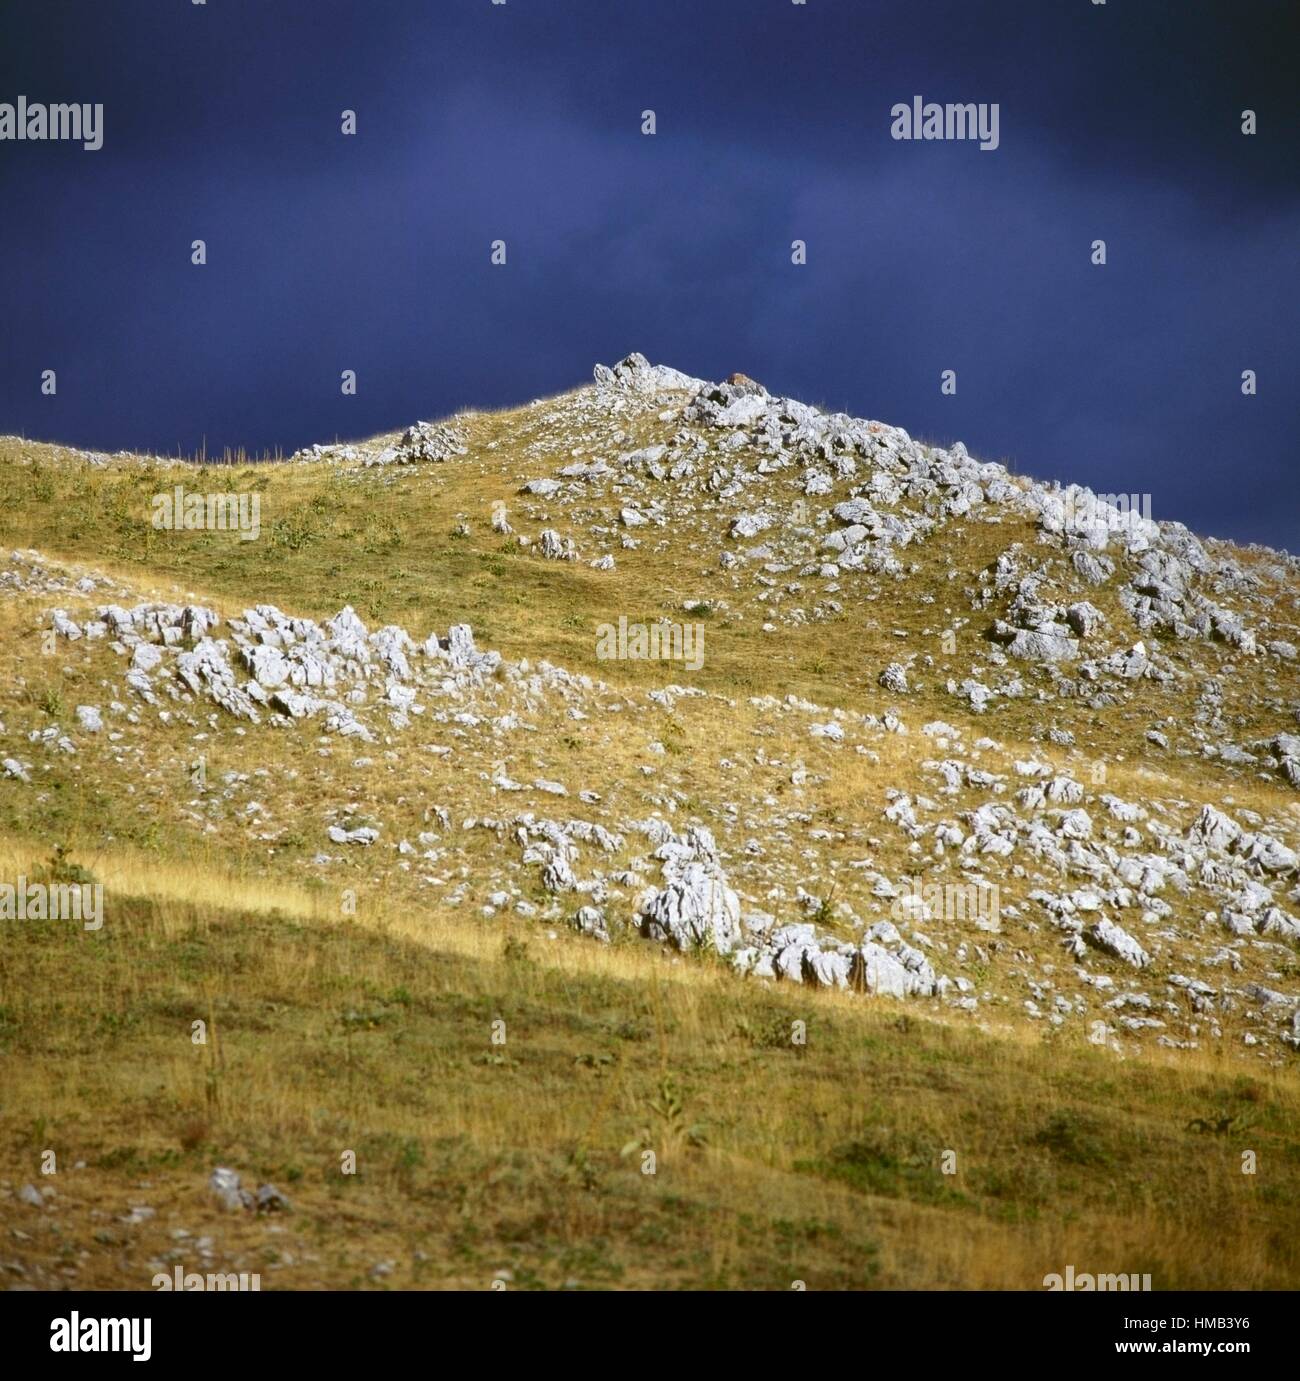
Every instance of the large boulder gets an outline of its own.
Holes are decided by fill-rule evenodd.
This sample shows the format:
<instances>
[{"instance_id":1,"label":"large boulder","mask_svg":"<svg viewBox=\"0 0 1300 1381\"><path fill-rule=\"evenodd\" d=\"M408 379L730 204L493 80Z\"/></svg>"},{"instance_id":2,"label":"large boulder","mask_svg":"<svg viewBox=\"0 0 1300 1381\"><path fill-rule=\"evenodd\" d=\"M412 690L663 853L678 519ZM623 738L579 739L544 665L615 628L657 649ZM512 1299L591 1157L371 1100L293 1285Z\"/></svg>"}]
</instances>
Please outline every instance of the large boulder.
<instances>
[{"instance_id":1,"label":"large boulder","mask_svg":"<svg viewBox=\"0 0 1300 1381\"><path fill-rule=\"evenodd\" d=\"M1135 938L1114 922L1103 918L1094 924L1089 933L1094 943L1107 952L1136 968L1144 968L1151 963L1151 958Z\"/></svg>"},{"instance_id":2,"label":"large boulder","mask_svg":"<svg viewBox=\"0 0 1300 1381\"><path fill-rule=\"evenodd\" d=\"M650 938L665 940L684 950L710 946L723 955L729 952L740 937L740 905L738 895L727 885L724 875L699 862L690 862L649 901L642 915L642 928Z\"/></svg>"}]
</instances>

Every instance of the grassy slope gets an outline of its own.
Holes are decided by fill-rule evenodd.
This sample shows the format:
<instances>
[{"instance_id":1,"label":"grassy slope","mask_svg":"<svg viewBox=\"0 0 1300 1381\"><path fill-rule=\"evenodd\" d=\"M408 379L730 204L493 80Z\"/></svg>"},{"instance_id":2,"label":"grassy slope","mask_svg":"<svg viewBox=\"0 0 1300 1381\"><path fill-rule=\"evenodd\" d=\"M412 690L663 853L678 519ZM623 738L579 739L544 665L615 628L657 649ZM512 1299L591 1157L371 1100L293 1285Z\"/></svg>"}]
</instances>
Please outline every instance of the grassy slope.
<instances>
[{"instance_id":1,"label":"grassy slope","mask_svg":"<svg viewBox=\"0 0 1300 1381\"><path fill-rule=\"evenodd\" d=\"M4 1160L23 1179L47 1146L61 1156L51 1211L6 1210L32 1236L19 1253L40 1281L143 1288L158 1261L198 1268L194 1239L210 1234L220 1269L262 1271L265 1287L369 1284L376 1262L394 1262L387 1284L486 1288L499 1269L520 1285L753 1287L1034 1286L1061 1268L1151 1272L1157 1284L1229 1288L1294 1284L1300 1270L1293 1078L1270 1072L1244 1075L1208 1057L1150 1057L1127 1067L1095 1049L962 1030L848 996L756 991L705 965L667 961L645 946L605 948L521 925L368 912L342 924L298 897L130 856L108 878L141 898L90 946L68 927L31 928L11 936L4 978ZM256 1219L217 1211L203 1187L216 1162L274 1182L293 1199L291 1215ZM630 1146L646 1134L659 1155L653 1177ZM1221 1135L1187 1127L1191 1114L1232 1123ZM1258 1152L1258 1174L1240 1174L1239 1145ZM139 1202L158 1214L139 1226L120 1221ZM206 1047L188 1039L196 1015L211 1024ZM340 1154L356 1151L358 1174L341 1174ZM940 1173L944 1150L957 1150L957 1174ZM792 1044L793 1021L807 1022L807 1045ZM505 1021L505 1045L491 1044L493 1021Z\"/></svg>"},{"instance_id":2,"label":"grassy slope","mask_svg":"<svg viewBox=\"0 0 1300 1381\"><path fill-rule=\"evenodd\" d=\"M183 773L194 744L177 725L128 760L96 742L28 793L6 788L7 878L66 841L131 903L91 942L57 927L7 931L0 997L0 1182L53 1184L58 1194L46 1216L0 1197L0 1213L31 1238L9 1248L35 1281L143 1287L166 1253L197 1269L195 1253L172 1229L214 1237L215 1260L291 1285L368 1283L375 1262L396 1262L387 1283L483 1286L503 1267L521 1284L1038 1286L1048 1270L1151 1271L1159 1285L1278 1286L1300 1283L1300 1179L1295 1068L1245 1067L1229 1048L1130 1059L1008 1023L986 1031L887 1003L742 984L707 965L669 961L640 945L603 948L529 922L440 912L370 860L348 861L362 904L350 925L309 885L317 822L299 818L306 799L346 802L413 832L427 800L470 814L501 809L477 776L488 764L467 747L446 763L413 755L350 774L317 756L314 734L211 735L211 771L247 773L275 840L191 797ZM491 500L504 499L521 531L545 525L544 503L528 517L516 487L558 462L525 454L548 440L534 410L469 416L471 455L451 464L349 477L324 466L94 470L32 443L0 447L0 539L111 570L144 591L187 592L230 613L259 600L319 618L351 602L368 621L399 621L418 633L468 620L482 645L638 686L682 680L680 667L593 662L594 625L605 618L677 616L683 599L718 599L699 685L739 701L734 711L696 700L614 738L597 723L550 722L527 763L510 770L600 786L612 812L644 810L630 779L652 737L668 748L665 776L689 817L719 793L718 755L752 760L756 731L772 760L797 752L821 777L809 801L791 802L788 768L750 769L749 791L802 806L829 829L876 829L882 787L902 780L912 748L888 741L874 761L774 739L743 702L748 694L793 694L879 713L889 702L873 677L902 647L936 657L907 717L960 719L940 685L967 672L974 626L944 659L937 631L969 610L924 569L936 605L847 604L841 620L761 633L764 606L723 586L696 530L656 529L610 573L536 559L487 527ZM49 599L0 606L0 636L21 655L0 709L11 728L51 722L119 671L103 645L38 657L33 629ZM1296 810L1286 788L1192 756L1111 765L1111 790ZM181 480L192 490L255 485L263 492L263 540L242 546L223 534L151 532L148 495ZM1023 700L986 717L987 732L1076 772L1134 742L1132 711L1074 715L1079 751L1042 744L1041 709ZM230 1218L214 1210L203 1184L217 1162L278 1183L296 1207L284 1220ZM959 550L965 583L1015 535L972 521ZM839 865L862 852L851 837L810 867L807 883L859 903ZM619 1153L645 1130L661 1155L654 1177ZM188 1040L193 1018L211 1019L216 1039L205 1049ZM1190 719L1190 701L1152 687L1173 719ZM39 1179L39 1152L58 1148L60 1175ZM148 1223L118 1221L138 1201L159 1209ZM356 1149L360 1174L340 1176L338 1156ZM809 1023L806 1048L787 1040L794 1019ZM495 1018L508 1022L505 1048L488 1043ZM1258 1152L1258 1174L1240 1174L1241 1150ZM951 1147L960 1173L942 1176L938 1158Z\"/></svg>"}]
</instances>

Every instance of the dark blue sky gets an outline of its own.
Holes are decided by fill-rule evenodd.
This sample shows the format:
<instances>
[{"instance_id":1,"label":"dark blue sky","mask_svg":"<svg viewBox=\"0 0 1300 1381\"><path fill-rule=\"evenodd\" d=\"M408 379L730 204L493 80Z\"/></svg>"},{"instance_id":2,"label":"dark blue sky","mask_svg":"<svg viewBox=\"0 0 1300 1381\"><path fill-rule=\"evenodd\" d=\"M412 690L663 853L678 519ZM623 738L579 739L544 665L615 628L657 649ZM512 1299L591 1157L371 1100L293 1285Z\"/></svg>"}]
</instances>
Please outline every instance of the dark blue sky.
<instances>
[{"instance_id":1,"label":"dark blue sky","mask_svg":"<svg viewBox=\"0 0 1300 1381\"><path fill-rule=\"evenodd\" d=\"M1300 549L1300 393L1296 344L1300 203L1300 4L1266 0L807 0L315 0L0 0L0 100L103 102L105 147L0 142L0 430L103 449L265 450L370 433L471 405L499 406L569 387L630 350L713 379L739 369L781 392L893 423L1038 475L1153 496L1153 513L1211 533ZM913 98L1000 104L1000 147L890 139L891 105ZM58 396L40 396L40 372L58 370ZM1258 397L1241 396L1241 371L1258 371ZM342 109L358 111L358 135L339 134ZM340 395L341 370L358 372L358 396ZM193 239L207 241L209 265L190 266ZM941 370L957 370L957 396L940 395ZM508 242L507 266L488 262L494 238ZM792 239L808 242L808 265L790 264ZM1259 133L1240 133L1240 111L1258 111ZM658 134L640 134L642 109L656 110ZM1107 240L1108 265L1090 265L1095 238Z\"/></svg>"}]
</instances>

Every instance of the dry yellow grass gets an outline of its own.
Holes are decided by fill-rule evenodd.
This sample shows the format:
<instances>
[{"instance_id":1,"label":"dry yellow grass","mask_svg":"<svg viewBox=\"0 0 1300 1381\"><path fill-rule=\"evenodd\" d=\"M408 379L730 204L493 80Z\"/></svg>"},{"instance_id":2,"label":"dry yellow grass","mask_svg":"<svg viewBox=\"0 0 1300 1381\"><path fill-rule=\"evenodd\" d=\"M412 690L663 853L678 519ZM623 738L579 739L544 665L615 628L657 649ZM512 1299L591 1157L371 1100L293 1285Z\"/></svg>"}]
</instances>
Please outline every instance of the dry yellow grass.
<instances>
[{"instance_id":1,"label":"dry yellow grass","mask_svg":"<svg viewBox=\"0 0 1300 1381\"><path fill-rule=\"evenodd\" d=\"M112 921L95 937L69 931L12 937L0 990L6 1176L54 1186L57 1195L41 1219L27 1212L24 1268L41 1282L145 1288L157 1262L196 1265L194 1242L211 1235L219 1269L261 1270L265 1287L364 1284L486 1287L499 1269L531 1285L888 1286L1040 1288L1043 1274L1064 1268L1152 1272L1157 1287L1287 1286L1297 1279L1295 1077L1272 1071L1245 1077L1208 1055L1148 1055L1136 1062L1014 1031L993 1034L842 995L745 990L722 970L636 946L604 946L516 926L364 905L344 924L308 892L123 850L98 866ZM291 1215L258 1219L218 1212L203 1186L218 1162L273 1181L294 1200ZM1236 1119L1226 1137L1189 1130L1189 1113L1225 1109ZM11 840L0 851L4 872L35 872L40 856ZM655 1175L641 1174L641 1148L619 1155L645 1132L658 1157ZM120 1222L138 1202L157 1211L139 1226ZM60 1173L41 1179L40 1154L55 1149ZM341 1175L339 1156L356 1151L359 1175ZM1241 1174L1240 1150L1257 1152L1257 1174ZM207 1045L192 1044L191 1021L208 1022ZM807 1023L807 1045L789 1043L792 1022ZM957 1152L957 1174L941 1173L946 1150ZM504 1046L490 1043L495 1020L506 1022Z\"/></svg>"}]
</instances>

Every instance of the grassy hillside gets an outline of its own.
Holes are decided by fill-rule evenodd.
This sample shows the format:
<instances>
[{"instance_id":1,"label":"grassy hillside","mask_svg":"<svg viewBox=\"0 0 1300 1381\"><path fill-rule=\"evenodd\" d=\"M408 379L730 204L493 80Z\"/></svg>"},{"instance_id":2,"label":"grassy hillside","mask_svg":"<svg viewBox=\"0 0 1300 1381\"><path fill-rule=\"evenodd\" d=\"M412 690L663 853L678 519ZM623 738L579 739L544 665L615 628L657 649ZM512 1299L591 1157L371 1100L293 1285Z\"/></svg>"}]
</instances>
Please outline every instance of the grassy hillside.
<instances>
[{"instance_id":1,"label":"grassy hillside","mask_svg":"<svg viewBox=\"0 0 1300 1381\"><path fill-rule=\"evenodd\" d=\"M990 668L984 591L1000 555L1052 559L1024 514L976 508L905 550L905 579L819 571L813 552L846 485L803 511L802 475L755 466L739 501L650 481L614 456L674 442L683 419L654 405L604 413L586 391L513 411L458 416L466 453L438 464L186 464L0 439L0 537L9 566L0 570L0 755L27 767L0 780L0 880L86 871L105 887L105 926L0 921L0 1210L12 1233L0 1260L12 1283L145 1288L159 1269L260 1270L264 1288L334 1286L516 1287L1039 1287L1049 1271L1151 1272L1156 1288L1300 1285L1300 1072L1276 1015L1300 988L1300 948L1276 933L1224 934L1224 864L1164 892L1171 910L1130 921L1157 962L1141 974L1102 952L1075 962L1032 893L1081 880L1028 854L967 856L883 815L901 791L923 819L1013 801L1023 760L1087 786L1097 849L1137 849L1099 803L1104 792L1142 804L1141 847L1170 851L1208 803L1295 844L1300 804L1257 743L1295 727L1295 663L1146 632L1176 674L1086 700L1029 667L1024 690L975 715L948 686ZM462 622L511 665L469 693L432 690L408 728L377 721L371 743L268 714L254 726L182 691L149 703L132 691L111 638L50 639L51 613L159 600L207 605L228 619L260 603L320 621L350 604L369 626L399 623L418 640ZM737 976L718 954L678 954L631 929L640 887L656 879L635 820L710 827L745 906L850 942L889 911L876 879L987 873L1001 885L1006 914L988 934L941 916L907 931L968 998L903 1000ZM550 888L518 842L519 813L602 823L618 841L582 857L588 892ZM152 528L150 497L173 486L260 496L261 536ZM597 659L596 627L619 618L701 622L705 665ZM1213 547L1246 571L1262 640L1295 633L1297 582L1272 553ZM225 1212L207 1188L216 1165L283 1191L287 1213ZM782 515L757 556L720 562L737 502ZM1138 637L1121 602L1121 573L1087 593L1122 648ZM545 498L520 487L572 464L607 458L613 466ZM1205 688L1214 684L1220 737L1253 750L1242 758L1205 749ZM544 560L537 539L549 527L577 542L580 560ZM592 896L611 919L608 945L575 932ZM945 786L936 761L957 755L988 772ZM373 847L331 844L328 827L379 829ZM878 673L894 660L910 664L906 696L882 689ZM77 732L77 706L102 707L105 732ZM834 715L844 741L811 735L809 726ZM1188 989L1184 974L1213 981L1214 1005ZM19 1198L22 1186L53 1191L42 1209ZM513 532L492 527L494 504L505 504Z\"/></svg>"},{"instance_id":2,"label":"grassy hillside","mask_svg":"<svg viewBox=\"0 0 1300 1381\"><path fill-rule=\"evenodd\" d=\"M1157 1285L1206 1288L1287 1287L1300 1273L1294 1074L1242 1071L1227 1060L1152 1054L1129 1066L1085 1045L980 1033L846 995L748 989L714 966L664 959L649 947L605 947L521 924L431 918L400 909L362 908L350 924L327 916L309 896L130 854L104 876L128 902L92 946L72 929L44 928L9 936L2 989L5 1179L33 1179L56 1190L44 1214L9 1203L5 1216L27 1236L10 1247L30 1284L146 1288L155 1270L199 1269L198 1239L209 1237L214 1269L262 1272L263 1286L486 1287L503 1271L514 1287L864 1288L889 1286L1040 1288L1044 1274L1065 1268L1150 1272ZM291 1200L291 1212L259 1217L220 1211L205 1188L216 1163L273 1183ZM57 1148L60 1172L43 1180L33 1172L44 1149ZM1258 1152L1258 1174L1241 1174L1241 1145ZM192 1020L208 1023L206 1046L191 1043ZM33 869L41 860L10 853L6 865ZM341 1174L340 1156L355 1150L357 1174ZM157 1211L144 1222L124 1222L141 1203ZM642 1173L644 1147L656 1150L655 1174ZM956 1152L955 1175L942 1173L944 1152ZM505 1021L505 1044L491 1043L496 1020Z\"/></svg>"}]
</instances>

